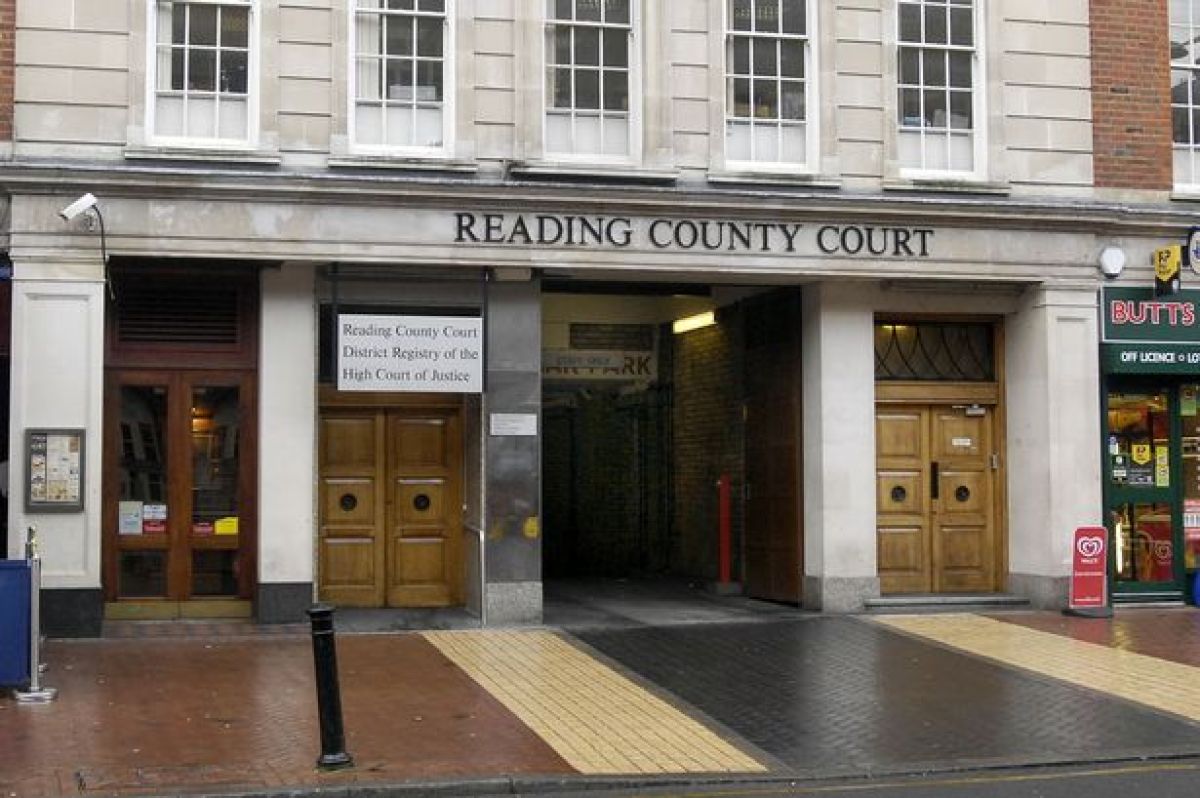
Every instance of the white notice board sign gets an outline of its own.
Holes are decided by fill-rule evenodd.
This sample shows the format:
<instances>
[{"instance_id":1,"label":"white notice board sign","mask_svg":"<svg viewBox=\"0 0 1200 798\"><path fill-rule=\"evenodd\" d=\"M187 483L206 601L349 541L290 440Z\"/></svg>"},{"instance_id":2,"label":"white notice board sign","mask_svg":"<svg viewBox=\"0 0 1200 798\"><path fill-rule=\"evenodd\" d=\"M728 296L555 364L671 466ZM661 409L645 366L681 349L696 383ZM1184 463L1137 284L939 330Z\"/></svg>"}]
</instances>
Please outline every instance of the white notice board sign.
<instances>
[{"instance_id":1,"label":"white notice board sign","mask_svg":"<svg viewBox=\"0 0 1200 798\"><path fill-rule=\"evenodd\" d=\"M455 317L343 314L337 319L337 386L340 391L429 392L482 393L483 369L483 326L481 317Z\"/></svg>"}]
</instances>

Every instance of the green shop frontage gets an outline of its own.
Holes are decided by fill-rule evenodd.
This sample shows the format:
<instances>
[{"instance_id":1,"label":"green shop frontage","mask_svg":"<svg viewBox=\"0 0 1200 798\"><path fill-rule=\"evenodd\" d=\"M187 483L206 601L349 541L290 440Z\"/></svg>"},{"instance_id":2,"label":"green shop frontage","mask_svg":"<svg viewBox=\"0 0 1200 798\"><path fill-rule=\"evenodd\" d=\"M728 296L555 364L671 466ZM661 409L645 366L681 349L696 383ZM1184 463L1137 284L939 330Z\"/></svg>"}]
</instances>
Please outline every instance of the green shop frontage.
<instances>
[{"instance_id":1,"label":"green shop frontage","mask_svg":"<svg viewBox=\"0 0 1200 798\"><path fill-rule=\"evenodd\" d=\"M1113 603L1194 600L1191 586L1200 563L1200 290L1186 290L1158 297L1152 288L1104 287L1101 292L1102 327L1101 352L1105 519L1110 536L1110 579Z\"/></svg>"}]
</instances>

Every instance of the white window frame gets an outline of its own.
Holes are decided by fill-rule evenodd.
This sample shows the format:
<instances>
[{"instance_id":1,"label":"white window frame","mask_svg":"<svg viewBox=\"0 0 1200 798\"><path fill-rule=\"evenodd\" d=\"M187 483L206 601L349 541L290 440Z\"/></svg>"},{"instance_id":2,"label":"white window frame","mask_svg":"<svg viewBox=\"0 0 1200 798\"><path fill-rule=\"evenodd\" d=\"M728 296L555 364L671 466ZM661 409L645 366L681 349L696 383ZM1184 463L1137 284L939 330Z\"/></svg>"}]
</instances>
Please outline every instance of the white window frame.
<instances>
[{"instance_id":1,"label":"white window frame","mask_svg":"<svg viewBox=\"0 0 1200 798\"><path fill-rule=\"evenodd\" d=\"M446 0L443 15L443 54L442 145L438 147L389 145L385 144L366 144L358 142L356 126L357 108L357 26L358 0L347 0L348 29L347 44L347 115L346 126L350 153L362 155L377 155L422 158L448 158L453 155L456 131L455 122L457 110L456 98L457 24L456 0ZM414 10L414 16L420 15Z\"/></svg>"},{"instance_id":2,"label":"white window frame","mask_svg":"<svg viewBox=\"0 0 1200 798\"><path fill-rule=\"evenodd\" d=\"M927 46L903 42L900 37L901 14L899 6L914 3L943 5L935 0L912 0L896 3L893 35L895 46L891 67L894 76L893 89L895 115L891 121L896 143L895 155L901 177L907 179L931 179L935 180L956 179L975 181L983 180L987 172L987 134L989 121L987 115L986 24L986 0L972 0L973 44L970 48L960 45L932 45L927 48L942 51L970 51L972 55L972 170L938 169L910 166L900 163L900 135L905 129L900 124L899 117L903 107L900 78L900 52L903 47L917 47L924 51ZM949 38L949 24L946 32Z\"/></svg>"},{"instance_id":3,"label":"white window frame","mask_svg":"<svg viewBox=\"0 0 1200 798\"><path fill-rule=\"evenodd\" d=\"M196 6L205 5L246 7L248 12L247 55L246 134L244 138L230 138L164 135L158 132L156 114L158 91L158 0L146 0L146 65L145 96L147 143L151 145L195 149L214 149L247 150L256 148L259 136L260 70L261 55L260 28L261 0L176 0L182 4Z\"/></svg>"},{"instance_id":4,"label":"white window frame","mask_svg":"<svg viewBox=\"0 0 1200 798\"><path fill-rule=\"evenodd\" d=\"M810 175L816 173L820 155L820 77L818 73L820 30L818 26L818 0L802 0L805 5L805 34L801 37L790 34L757 34L752 32L732 30L729 16L731 0L718 0L721 4L722 35L721 40L722 65L721 82L721 129L715 133L720 137L725 169L731 172L798 174ZM743 160L730 158L728 154L728 126L731 116L728 101L728 80L731 74L731 66L728 62L729 42L733 35L753 36L757 38L804 38L804 43L805 126L806 144L804 161L787 161Z\"/></svg>"},{"instance_id":5,"label":"white window frame","mask_svg":"<svg viewBox=\"0 0 1200 798\"><path fill-rule=\"evenodd\" d=\"M1185 104L1176 103L1172 93L1171 100L1172 128L1172 182L1175 189L1183 193L1200 194L1200 102L1195 99L1193 86L1200 82L1200 65L1194 64L1194 56L1200 53L1200 45L1196 45L1194 37L1200 33L1200 9L1194 1L1187 3L1189 18L1181 21L1170 17L1168 23L1169 27L1168 48L1174 43L1173 28L1186 27L1190 32L1188 38L1193 44L1184 60L1177 60L1169 55L1169 68L1171 73L1185 70L1191 73L1188 88L1188 100ZM1176 142L1174 138L1174 116L1177 108L1187 109L1191 142L1187 143ZM1186 153L1188 157L1187 179L1183 179L1178 163L1181 153ZM1169 16L1175 3L1168 3ZM1174 78L1172 73L1171 83L1172 92L1174 88Z\"/></svg>"},{"instance_id":6,"label":"white window frame","mask_svg":"<svg viewBox=\"0 0 1200 798\"><path fill-rule=\"evenodd\" d=\"M549 146L548 123L550 107L547 89L547 71L549 67L549 54L546 49L547 28L558 21L550 19L547 9L547 0L535 0L540 4L538 37L539 41L539 96L541 100L539 111L539 124L542 146L542 156L545 161L569 164L608 164L626 166L640 164L642 156L643 74L641 51L645 25L642 16L642 0L630 0L630 25L628 61L629 83L627 141L628 155L605 155L601 153L576 153L551 150ZM603 96L599 102L603 106Z\"/></svg>"}]
</instances>

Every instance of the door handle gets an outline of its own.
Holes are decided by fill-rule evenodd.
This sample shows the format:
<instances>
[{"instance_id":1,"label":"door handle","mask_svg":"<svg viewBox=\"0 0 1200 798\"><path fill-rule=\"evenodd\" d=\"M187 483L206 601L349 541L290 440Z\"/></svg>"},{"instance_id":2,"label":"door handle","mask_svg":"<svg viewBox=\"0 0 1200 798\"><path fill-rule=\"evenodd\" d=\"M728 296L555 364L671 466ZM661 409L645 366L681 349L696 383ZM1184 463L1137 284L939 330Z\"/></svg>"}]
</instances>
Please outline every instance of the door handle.
<instances>
[{"instance_id":1,"label":"door handle","mask_svg":"<svg viewBox=\"0 0 1200 798\"><path fill-rule=\"evenodd\" d=\"M938 462L934 461L931 464L931 498L936 501L939 497L939 466Z\"/></svg>"}]
</instances>

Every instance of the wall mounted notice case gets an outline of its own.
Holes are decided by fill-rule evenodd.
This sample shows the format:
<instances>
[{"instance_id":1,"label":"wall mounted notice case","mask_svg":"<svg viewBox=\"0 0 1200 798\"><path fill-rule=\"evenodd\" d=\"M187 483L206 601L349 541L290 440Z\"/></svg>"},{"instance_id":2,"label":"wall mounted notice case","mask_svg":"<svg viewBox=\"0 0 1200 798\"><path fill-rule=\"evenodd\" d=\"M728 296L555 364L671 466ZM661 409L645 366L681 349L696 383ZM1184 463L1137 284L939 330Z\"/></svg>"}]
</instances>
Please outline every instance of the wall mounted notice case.
<instances>
[{"instance_id":1,"label":"wall mounted notice case","mask_svg":"<svg viewBox=\"0 0 1200 798\"><path fill-rule=\"evenodd\" d=\"M25 512L30 513L63 512L76 512L84 510L84 429L35 429L26 429L25 442Z\"/></svg>"}]
</instances>

